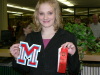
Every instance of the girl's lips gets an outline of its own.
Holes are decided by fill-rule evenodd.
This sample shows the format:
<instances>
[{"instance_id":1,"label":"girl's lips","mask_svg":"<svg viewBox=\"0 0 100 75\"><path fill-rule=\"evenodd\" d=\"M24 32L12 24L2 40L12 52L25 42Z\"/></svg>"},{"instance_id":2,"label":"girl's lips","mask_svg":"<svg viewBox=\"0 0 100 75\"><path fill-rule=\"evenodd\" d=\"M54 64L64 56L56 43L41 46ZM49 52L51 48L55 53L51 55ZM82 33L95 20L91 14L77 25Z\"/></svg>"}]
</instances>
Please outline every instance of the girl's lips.
<instances>
[{"instance_id":1,"label":"girl's lips","mask_svg":"<svg viewBox=\"0 0 100 75\"><path fill-rule=\"evenodd\" d=\"M42 21L45 23L51 22L49 21Z\"/></svg>"}]
</instances>

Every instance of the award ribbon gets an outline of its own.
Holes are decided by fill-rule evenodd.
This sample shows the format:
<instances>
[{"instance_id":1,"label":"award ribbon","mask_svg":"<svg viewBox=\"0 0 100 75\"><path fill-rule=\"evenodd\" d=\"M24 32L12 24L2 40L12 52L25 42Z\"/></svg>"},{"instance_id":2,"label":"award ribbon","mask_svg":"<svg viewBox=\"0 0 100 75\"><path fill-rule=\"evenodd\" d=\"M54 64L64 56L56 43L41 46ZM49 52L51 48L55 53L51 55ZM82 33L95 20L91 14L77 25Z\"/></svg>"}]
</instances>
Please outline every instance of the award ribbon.
<instances>
[{"instance_id":1,"label":"award ribbon","mask_svg":"<svg viewBox=\"0 0 100 75\"><path fill-rule=\"evenodd\" d=\"M67 62L68 50L68 48L59 48L58 53L58 65L57 72L61 73L65 73L66 72Z\"/></svg>"}]
</instances>

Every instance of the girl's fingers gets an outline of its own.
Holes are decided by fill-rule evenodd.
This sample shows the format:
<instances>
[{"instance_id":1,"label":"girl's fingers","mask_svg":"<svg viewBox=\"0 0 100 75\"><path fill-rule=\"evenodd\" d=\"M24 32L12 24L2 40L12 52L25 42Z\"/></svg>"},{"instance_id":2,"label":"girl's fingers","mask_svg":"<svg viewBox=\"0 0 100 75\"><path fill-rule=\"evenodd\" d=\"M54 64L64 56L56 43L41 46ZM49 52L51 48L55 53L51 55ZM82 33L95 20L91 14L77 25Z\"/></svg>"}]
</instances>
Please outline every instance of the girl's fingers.
<instances>
[{"instance_id":1,"label":"girl's fingers","mask_svg":"<svg viewBox=\"0 0 100 75\"><path fill-rule=\"evenodd\" d=\"M16 58L17 58L20 52L18 51L20 50L19 47L20 44L15 44L11 46L10 49L10 53Z\"/></svg>"},{"instance_id":2,"label":"girl's fingers","mask_svg":"<svg viewBox=\"0 0 100 75\"><path fill-rule=\"evenodd\" d=\"M64 48L68 47L68 53L72 55L74 54L76 50L75 45L71 42L67 42L63 44L60 46Z\"/></svg>"}]
</instances>

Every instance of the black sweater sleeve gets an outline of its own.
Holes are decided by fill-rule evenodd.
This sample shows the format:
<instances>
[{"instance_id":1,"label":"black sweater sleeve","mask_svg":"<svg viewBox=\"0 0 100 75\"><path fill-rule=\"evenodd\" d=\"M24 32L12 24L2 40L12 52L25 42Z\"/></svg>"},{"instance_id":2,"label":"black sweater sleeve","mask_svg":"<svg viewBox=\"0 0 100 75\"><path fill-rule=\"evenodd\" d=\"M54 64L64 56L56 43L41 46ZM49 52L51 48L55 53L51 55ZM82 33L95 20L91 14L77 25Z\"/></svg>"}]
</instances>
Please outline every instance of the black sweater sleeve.
<instances>
[{"instance_id":1,"label":"black sweater sleeve","mask_svg":"<svg viewBox=\"0 0 100 75\"><path fill-rule=\"evenodd\" d=\"M13 69L20 73L25 74L29 72L30 69L31 68L25 65L23 65L17 64L15 59L13 59L12 64Z\"/></svg>"},{"instance_id":2,"label":"black sweater sleeve","mask_svg":"<svg viewBox=\"0 0 100 75\"><path fill-rule=\"evenodd\" d=\"M76 50L75 54L71 56L69 53L68 57L68 71L69 75L78 75L80 68L80 64L78 51L77 46L76 38L73 36L74 37L73 40L72 40L76 48Z\"/></svg>"}]
</instances>

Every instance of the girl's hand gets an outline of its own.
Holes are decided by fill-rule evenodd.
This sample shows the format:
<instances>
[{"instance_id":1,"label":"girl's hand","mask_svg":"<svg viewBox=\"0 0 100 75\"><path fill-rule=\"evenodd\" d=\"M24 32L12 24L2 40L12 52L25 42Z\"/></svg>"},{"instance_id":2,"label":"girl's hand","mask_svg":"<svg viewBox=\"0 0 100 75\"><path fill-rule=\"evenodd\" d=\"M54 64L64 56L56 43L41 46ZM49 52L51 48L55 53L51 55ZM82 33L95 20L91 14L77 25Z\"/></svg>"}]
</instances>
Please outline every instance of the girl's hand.
<instances>
[{"instance_id":1,"label":"girl's hand","mask_svg":"<svg viewBox=\"0 0 100 75\"><path fill-rule=\"evenodd\" d=\"M10 53L16 58L19 56L20 52L19 45L21 44L13 44L10 48Z\"/></svg>"},{"instance_id":2,"label":"girl's hand","mask_svg":"<svg viewBox=\"0 0 100 75\"><path fill-rule=\"evenodd\" d=\"M72 55L74 55L74 54L76 51L75 45L71 42L67 42L63 44L62 43L61 47L66 48L67 46L68 50L68 53Z\"/></svg>"}]
</instances>

